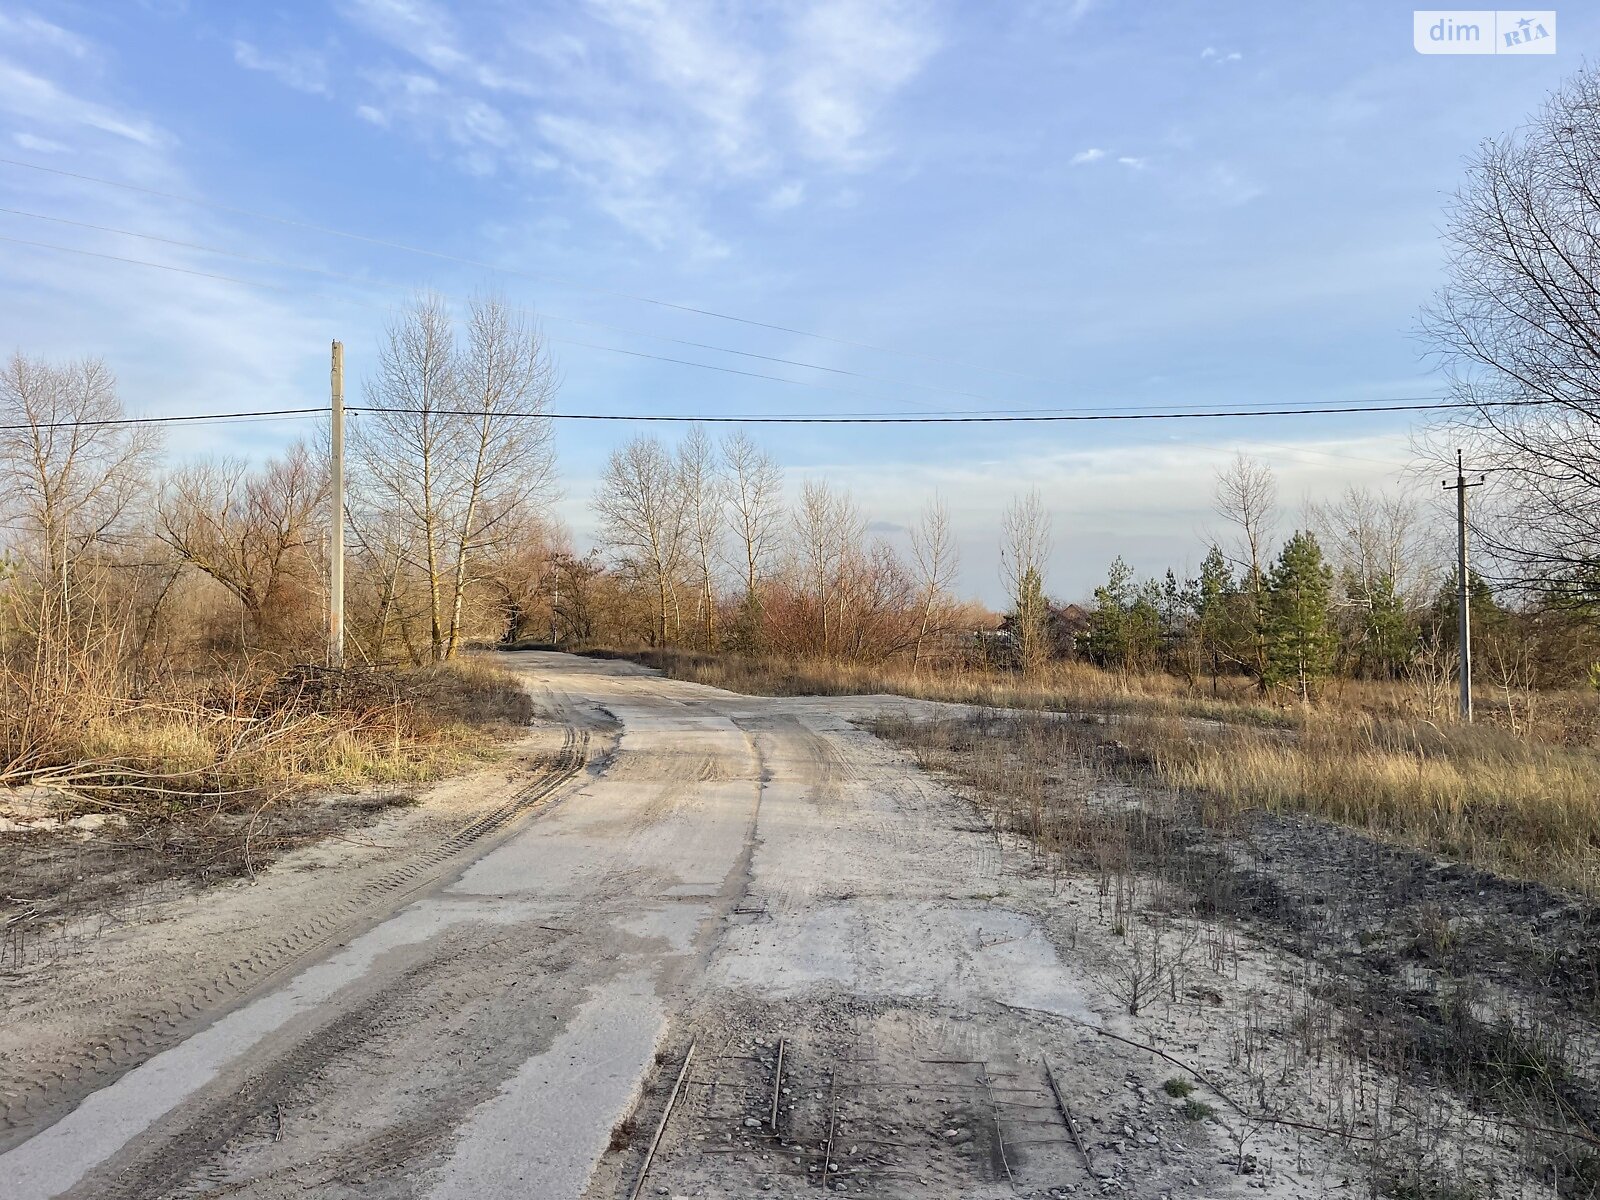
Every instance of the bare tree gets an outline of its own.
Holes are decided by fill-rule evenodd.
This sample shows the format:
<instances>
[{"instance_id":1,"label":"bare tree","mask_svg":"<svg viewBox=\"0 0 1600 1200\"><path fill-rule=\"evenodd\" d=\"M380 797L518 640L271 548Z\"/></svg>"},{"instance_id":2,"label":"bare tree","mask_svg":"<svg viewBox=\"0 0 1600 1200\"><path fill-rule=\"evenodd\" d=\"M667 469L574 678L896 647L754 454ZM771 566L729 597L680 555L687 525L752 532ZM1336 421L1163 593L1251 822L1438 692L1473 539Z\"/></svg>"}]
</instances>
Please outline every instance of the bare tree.
<instances>
[{"instance_id":1,"label":"bare tree","mask_svg":"<svg viewBox=\"0 0 1600 1200\"><path fill-rule=\"evenodd\" d=\"M728 519L734 545L732 566L743 581L740 634L745 649L756 649L760 631L760 585L770 562L780 548L782 533L782 472L772 458L741 431L724 438L721 448L727 485Z\"/></svg>"},{"instance_id":2,"label":"bare tree","mask_svg":"<svg viewBox=\"0 0 1600 1200\"><path fill-rule=\"evenodd\" d=\"M912 671L915 675L924 657L928 639L943 632L943 617L949 610L949 597L958 573L958 557L947 507L941 498L935 496L925 507L911 533L911 544L918 596L918 624L913 652Z\"/></svg>"},{"instance_id":3,"label":"bare tree","mask_svg":"<svg viewBox=\"0 0 1600 1200\"><path fill-rule=\"evenodd\" d=\"M1265 628L1267 577L1267 559L1278 515L1278 496L1276 479L1269 467L1240 452L1216 477L1214 501L1217 514L1236 527L1238 540L1232 560L1241 570L1243 590L1247 603L1246 620L1250 637L1249 663L1244 664L1264 688L1267 663Z\"/></svg>"},{"instance_id":4,"label":"bare tree","mask_svg":"<svg viewBox=\"0 0 1600 1200\"><path fill-rule=\"evenodd\" d=\"M514 535L518 518L549 493L553 475L550 428L545 414L558 382L539 331L496 298L476 298L469 307L465 344L458 348L450 312L442 299L425 295L391 324L380 352L378 375L367 384L368 409L352 423L350 442L355 469L350 517L363 541L376 540L363 530L397 524L396 535L383 539L398 548L406 565L419 573L427 595L428 657L438 662L455 655L463 636L463 601L489 557Z\"/></svg>"},{"instance_id":5,"label":"bare tree","mask_svg":"<svg viewBox=\"0 0 1600 1200\"><path fill-rule=\"evenodd\" d=\"M379 353L379 374L366 385L368 406L375 410L361 413L350 427L349 443L355 467L352 517L376 525L391 515L398 517L407 535L402 542L412 565L420 569L428 597L429 657L436 662L444 659L448 632L442 588L453 486L450 476L456 460L462 424L455 412L458 401L454 337L447 307L440 296L423 296L391 324Z\"/></svg>"},{"instance_id":6,"label":"bare tree","mask_svg":"<svg viewBox=\"0 0 1600 1200\"><path fill-rule=\"evenodd\" d=\"M1450 378L1453 394L1471 406L1469 417L1441 428L1432 442L1447 451L1464 446L1472 463L1490 468L1489 483L1475 505L1474 534L1499 582L1579 604L1600 601L1600 269L1600 67L1588 64L1566 81L1523 128L1483 143L1446 214L1447 280L1421 322Z\"/></svg>"},{"instance_id":7,"label":"bare tree","mask_svg":"<svg viewBox=\"0 0 1600 1200\"><path fill-rule=\"evenodd\" d=\"M326 462L315 459L303 444L294 444L283 456L255 469L236 459L192 464L173 473L166 482L158 507L159 536L185 561L224 587L239 603L255 644L267 633L278 633L307 615L305 601L320 575L319 543L326 530L328 475Z\"/></svg>"},{"instance_id":8,"label":"bare tree","mask_svg":"<svg viewBox=\"0 0 1600 1200\"><path fill-rule=\"evenodd\" d=\"M834 649L840 623L854 601L844 569L852 556L862 553L866 522L848 492L836 491L821 479L804 482L793 522L802 575L820 623L818 649L824 657Z\"/></svg>"},{"instance_id":9,"label":"bare tree","mask_svg":"<svg viewBox=\"0 0 1600 1200\"><path fill-rule=\"evenodd\" d=\"M720 472L717 450L702 426L696 425L679 446L677 466L678 484L682 491L690 563L695 578L697 618L699 623L701 648L714 651L717 644L717 621L715 587L716 570L726 529L727 484Z\"/></svg>"},{"instance_id":10,"label":"bare tree","mask_svg":"<svg viewBox=\"0 0 1600 1200\"><path fill-rule=\"evenodd\" d=\"M1001 566L1003 578L1013 605L1013 632L1019 666L1025 673L1034 674L1049 660L1050 646L1048 607L1044 590L1044 575L1051 549L1051 518L1037 489L1032 489L1009 504L1002 518Z\"/></svg>"},{"instance_id":11,"label":"bare tree","mask_svg":"<svg viewBox=\"0 0 1600 1200\"><path fill-rule=\"evenodd\" d=\"M463 601L477 564L487 567L491 557L512 547L533 507L549 496L555 475L551 425L546 413L557 388L556 372L539 331L497 297L481 296L471 301L467 324L467 343L456 365L456 395L466 418L462 439L466 451L454 497L455 521L451 531L454 558L445 657L453 656L461 642Z\"/></svg>"},{"instance_id":12,"label":"bare tree","mask_svg":"<svg viewBox=\"0 0 1600 1200\"><path fill-rule=\"evenodd\" d=\"M0 453L0 512L17 527L13 542L38 572L65 590L70 588L71 563L125 531L150 486L161 443L150 427L114 424L125 415L113 376L101 360L87 358L59 365L15 354L0 370Z\"/></svg>"},{"instance_id":13,"label":"bare tree","mask_svg":"<svg viewBox=\"0 0 1600 1200\"><path fill-rule=\"evenodd\" d=\"M611 454L593 505L601 520L601 536L621 567L639 580L652 595L652 627L654 640L660 645L669 643L669 623L675 630L680 622L677 603L678 576L684 564L688 527L684 498L672 457L655 438L639 437Z\"/></svg>"},{"instance_id":14,"label":"bare tree","mask_svg":"<svg viewBox=\"0 0 1600 1200\"><path fill-rule=\"evenodd\" d=\"M1314 530L1321 546L1340 575L1355 582L1360 593L1369 594L1381 579L1391 580L1395 591L1408 605L1422 602L1437 570L1417 509L1404 495L1351 486L1335 499L1305 505L1308 526Z\"/></svg>"}]
</instances>

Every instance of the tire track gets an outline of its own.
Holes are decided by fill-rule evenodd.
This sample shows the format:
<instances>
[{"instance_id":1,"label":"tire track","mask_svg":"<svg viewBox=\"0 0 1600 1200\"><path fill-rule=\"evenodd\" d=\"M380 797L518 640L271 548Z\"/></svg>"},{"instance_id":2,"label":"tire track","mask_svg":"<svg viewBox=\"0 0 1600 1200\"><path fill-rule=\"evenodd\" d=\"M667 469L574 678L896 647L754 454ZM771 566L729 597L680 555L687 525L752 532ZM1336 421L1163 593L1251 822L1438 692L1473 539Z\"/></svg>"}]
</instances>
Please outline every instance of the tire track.
<instances>
[{"instance_id":1,"label":"tire track","mask_svg":"<svg viewBox=\"0 0 1600 1200\"><path fill-rule=\"evenodd\" d=\"M332 909L323 911L228 963L226 969L173 995L142 989L17 1011L8 1021L36 1020L150 995L156 1001L112 1030L101 1030L90 1043L71 1052L32 1060L14 1054L6 1064L8 1077L0 1087L0 1149L24 1139L15 1135L26 1129L30 1135L62 1116L86 1095L182 1039L196 1019L259 988L358 923L393 910L434 883L465 854L550 797L587 764L590 734L568 725L561 748L531 780L499 806L464 825L435 846L368 884Z\"/></svg>"}]
</instances>

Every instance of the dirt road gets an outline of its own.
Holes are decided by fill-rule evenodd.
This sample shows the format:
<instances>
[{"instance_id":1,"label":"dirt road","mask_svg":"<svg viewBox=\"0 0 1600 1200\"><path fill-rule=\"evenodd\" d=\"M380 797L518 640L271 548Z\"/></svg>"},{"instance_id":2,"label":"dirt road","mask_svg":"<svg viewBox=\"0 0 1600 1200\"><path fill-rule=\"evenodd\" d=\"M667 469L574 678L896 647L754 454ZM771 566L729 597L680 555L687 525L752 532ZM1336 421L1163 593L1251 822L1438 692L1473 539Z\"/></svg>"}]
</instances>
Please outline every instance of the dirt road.
<instances>
[{"instance_id":1,"label":"dirt road","mask_svg":"<svg viewBox=\"0 0 1600 1200\"><path fill-rule=\"evenodd\" d=\"M658 1196L803 1196L821 1190L889 1197L1115 1194L1137 1196L1322 1195L1315 1173L1243 1175L1222 1125L1189 1120L1158 1087L1169 1065L1094 1032L1116 1026L1115 1010L1078 959L1072 898L1038 878L957 799L845 717L875 703L755 699L662 679L630 665L535 653L510 657L586 760L574 776L511 789L494 826L433 859L443 873L413 872L382 907L330 899L324 874L298 907L292 878L274 901L283 941L311 920L317 929L214 1005L169 1006L171 1037L127 1070L108 1036L98 1091L30 1045L29 1020L49 1025L47 1009L19 1009L0 1043L0 1098L18 1098L0 1177L4 1197L424 1197L446 1200L634 1196ZM157 975L224 950L172 936L207 920L204 905L160 915L143 945Z\"/></svg>"}]
</instances>

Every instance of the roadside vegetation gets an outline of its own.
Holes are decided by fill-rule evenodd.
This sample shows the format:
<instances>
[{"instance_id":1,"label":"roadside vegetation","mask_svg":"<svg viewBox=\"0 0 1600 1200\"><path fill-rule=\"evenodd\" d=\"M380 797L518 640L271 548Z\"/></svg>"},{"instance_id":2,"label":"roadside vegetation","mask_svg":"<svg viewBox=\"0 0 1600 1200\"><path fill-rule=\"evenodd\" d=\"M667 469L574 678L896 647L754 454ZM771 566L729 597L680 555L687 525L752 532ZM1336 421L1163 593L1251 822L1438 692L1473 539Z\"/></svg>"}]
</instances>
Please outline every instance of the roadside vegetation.
<instances>
[{"instance_id":1,"label":"roadside vegetation","mask_svg":"<svg viewBox=\"0 0 1600 1200\"><path fill-rule=\"evenodd\" d=\"M219 458L169 462L150 425L127 419L109 369L98 361L51 362L16 354L0 370L0 819L14 847L35 846L66 822L130 849L156 849L178 867L206 875L252 869L308 828L324 828L336 805L283 814L287 802L321 793L380 788L391 803L406 800L415 785L489 759L532 715L532 702L515 678L488 659L462 656L469 642L497 641L516 596L522 558L548 550L536 508L551 475L547 422L537 417L554 384L538 336L493 299L475 302L460 334L441 305L425 299L395 323L369 391L382 401L427 367L430 405L449 414L384 414L353 423L345 657L332 666L328 641L328 465L321 450L298 442L259 462Z\"/></svg>"}]
</instances>

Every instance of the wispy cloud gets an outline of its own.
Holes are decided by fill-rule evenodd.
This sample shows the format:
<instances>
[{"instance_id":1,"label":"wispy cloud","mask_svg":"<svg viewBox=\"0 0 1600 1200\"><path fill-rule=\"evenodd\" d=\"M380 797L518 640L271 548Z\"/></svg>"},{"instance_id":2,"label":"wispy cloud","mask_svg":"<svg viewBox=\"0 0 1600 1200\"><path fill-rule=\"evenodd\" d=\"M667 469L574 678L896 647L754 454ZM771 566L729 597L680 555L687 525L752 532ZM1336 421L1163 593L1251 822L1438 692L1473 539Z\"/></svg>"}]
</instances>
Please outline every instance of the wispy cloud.
<instances>
[{"instance_id":1,"label":"wispy cloud","mask_svg":"<svg viewBox=\"0 0 1600 1200\"><path fill-rule=\"evenodd\" d=\"M925 9L889 0L862 3L855 0L827 0L804 11L794 24L793 77L786 92L808 156L837 165L858 166L876 156L867 139L871 117L887 97L914 77L940 45Z\"/></svg>"},{"instance_id":2,"label":"wispy cloud","mask_svg":"<svg viewBox=\"0 0 1600 1200\"><path fill-rule=\"evenodd\" d=\"M1098 147L1090 147L1073 155L1070 160L1070 165L1085 165L1100 161L1106 157L1106 151Z\"/></svg>"},{"instance_id":3,"label":"wispy cloud","mask_svg":"<svg viewBox=\"0 0 1600 1200\"><path fill-rule=\"evenodd\" d=\"M820 195L826 177L866 173L896 149L885 110L939 49L942 36L925 0L803 0L772 13L756 13L728 0L584 0L577 8L536 23L509 9L450 9L435 0L340 0L338 12L367 38L350 53L359 85L350 99L355 115L376 126L416 138L473 174L562 172L589 192L596 208L654 247L678 246L695 255L726 253L724 241L707 228L709 209L731 193L751 209L777 211L799 204L814 174ZM253 41L234 47L242 65L275 73L289 86L310 92L331 86L314 53L266 53Z\"/></svg>"},{"instance_id":4,"label":"wispy cloud","mask_svg":"<svg viewBox=\"0 0 1600 1200\"><path fill-rule=\"evenodd\" d=\"M0 41L13 47L26 46L32 49L65 54L78 59L88 58L91 53L91 46L86 40L67 30L32 14L0 12Z\"/></svg>"},{"instance_id":5,"label":"wispy cloud","mask_svg":"<svg viewBox=\"0 0 1600 1200\"><path fill-rule=\"evenodd\" d=\"M1118 164L1133 170L1147 170L1150 164L1147 158L1140 156L1124 155L1117 158Z\"/></svg>"},{"instance_id":6,"label":"wispy cloud","mask_svg":"<svg viewBox=\"0 0 1600 1200\"><path fill-rule=\"evenodd\" d=\"M52 154L69 153L72 148L63 143L26 132L17 132L12 135L13 142L19 147L30 152Z\"/></svg>"},{"instance_id":7,"label":"wispy cloud","mask_svg":"<svg viewBox=\"0 0 1600 1200\"><path fill-rule=\"evenodd\" d=\"M1238 51L1222 51L1212 46L1207 46L1201 53L1200 57L1205 60L1221 63L1228 63L1241 61L1243 57L1242 53Z\"/></svg>"},{"instance_id":8,"label":"wispy cloud","mask_svg":"<svg viewBox=\"0 0 1600 1200\"><path fill-rule=\"evenodd\" d=\"M109 133L146 146L155 146L165 137L153 124L138 117L66 92L49 79L0 59L0 110L25 118L43 128L62 130L84 127Z\"/></svg>"},{"instance_id":9,"label":"wispy cloud","mask_svg":"<svg viewBox=\"0 0 1600 1200\"><path fill-rule=\"evenodd\" d=\"M281 54L271 54L244 40L235 40L234 45L234 56L236 63L244 68L268 73L292 89L314 95L332 96L329 80L329 65L325 54L307 50L296 50Z\"/></svg>"}]
</instances>

